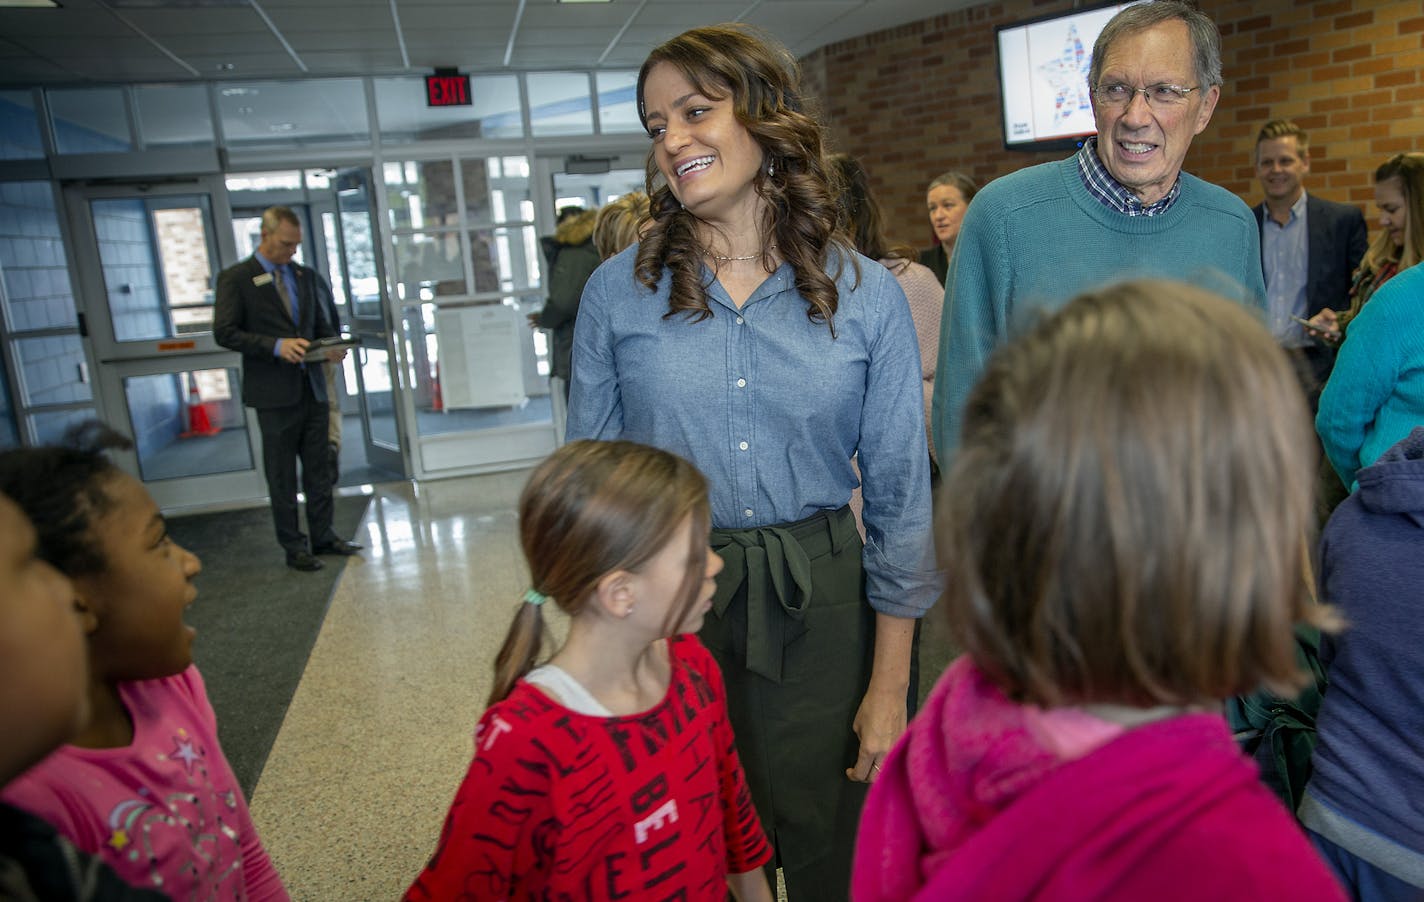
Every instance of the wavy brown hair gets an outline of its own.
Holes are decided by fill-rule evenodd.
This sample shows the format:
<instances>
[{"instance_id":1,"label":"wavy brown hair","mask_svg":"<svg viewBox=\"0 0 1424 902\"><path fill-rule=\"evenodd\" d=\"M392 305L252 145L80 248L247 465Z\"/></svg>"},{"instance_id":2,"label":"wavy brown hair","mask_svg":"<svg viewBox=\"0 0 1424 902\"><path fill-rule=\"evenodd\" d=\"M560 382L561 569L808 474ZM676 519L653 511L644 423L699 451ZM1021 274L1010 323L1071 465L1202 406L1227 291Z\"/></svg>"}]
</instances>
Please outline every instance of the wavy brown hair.
<instances>
[{"instance_id":1,"label":"wavy brown hair","mask_svg":"<svg viewBox=\"0 0 1424 902\"><path fill-rule=\"evenodd\" d=\"M886 236L882 209L870 189L868 174L858 161L846 154L836 153L828 158L829 165L838 180L843 230L857 251L874 260L917 261L918 251L908 244L893 244Z\"/></svg>"},{"instance_id":2,"label":"wavy brown hair","mask_svg":"<svg viewBox=\"0 0 1424 902\"><path fill-rule=\"evenodd\" d=\"M694 518L688 569L664 627L669 633L685 618L702 585L709 548L710 514L705 477L690 463L674 454L634 442L581 440L560 447L533 472L519 501L519 532L523 552L530 570L532 587L569 615L579 614L604 576L616 570L637 571L666 546L670 537L687 516ZM489 705L505 699L518 679L529 672L540 654L545 630L540 606L524 601L520 605L495 662L495 678Z\"/></svg>"},{"instance_id":3,"label":"wavy brown hair","mask_svg":"<svg viewBox=\"0 0 1424 902\"><path fill-rule=\"evenodd\" d=\"M1205 704L1267 685L1291 695L1303 681L1296 662L1292 625L1301 620L1332 627L1331 610L1313 604L1304 575L1314 517L1315 456L1308 409L1289 362L1269 333L1246 310L1220 297L1181 283L1139 280L1082 295L993 357L966 404L962 443L941 498L941 563L950 574L945 604L956 639L1008 695L1036 704Z\"/></svg>"},{"instance_id":4,"label":"wavy brown hair","mask_svg":"<svg viewBox=\"0 0 1424 902\"><path fill-rule=\"evenodd\" d=\"M730 97L735 117L762 149L766 160L754 178L754 189L767 203L767 221L760 226L795 272L795 285L808 304L807 315L812 322L825 322L834 334L833 318L838 306L837 279L847 258L855 265L844 241L836 237L838 208L825 158L823 131L801 87L799 64L777 41L741 25L727 24L692 29L654 48L641 68L637 83L638 112L646 129L644 88L651 69L664 62L676 68L701 95L721 101ZM651 207L651 222L641 238L635 268L636 279L654 291L666 270L672 274L668 316L686 312L694 323L711 316L702 275L703 244L697 233L697 217L682 208L658 170L652 150L646 166L646 185ZM833 276L826 273L831 249L839 250Z\"/></svg>"},{"instance_id":5,"label":"wavy brown hair","mask_svg":"<svg viewBox=\"0 0 1424 902\"><path fill-rule=\"evenodd\" d=\"M1368 291L1353 291L1350 308L1340 317L1342 328L1355 318L1378 285L1377 273L1392 263L1401 271L1424 261L1424 152L1397 153L1376 169L1373 182L1377 185L1391 179L1398 179L1407 210L1403 247L1396 247L1387 232L1381 231L1368 248L1360 264L1356 284L1368 284Z\"/></svg>"}]
</instances>

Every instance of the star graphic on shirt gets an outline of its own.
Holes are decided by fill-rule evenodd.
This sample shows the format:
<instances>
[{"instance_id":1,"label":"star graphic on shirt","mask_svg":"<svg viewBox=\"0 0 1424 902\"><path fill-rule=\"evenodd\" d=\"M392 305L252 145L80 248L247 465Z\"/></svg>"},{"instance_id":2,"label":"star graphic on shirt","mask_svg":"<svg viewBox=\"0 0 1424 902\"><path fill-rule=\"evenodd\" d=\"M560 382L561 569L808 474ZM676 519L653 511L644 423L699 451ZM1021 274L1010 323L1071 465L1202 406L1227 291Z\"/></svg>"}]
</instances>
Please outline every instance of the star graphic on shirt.
<instances>
[{"instance_id":1,"label":"star graphic on shirt","mask_svg":"<svg viewBox=\"0 0 1424 902\"><path fill-rule=\"evenodd\" d=\"M170 757L183 761L187 773L192 773L194 763L202 757L192 740L187 736L186 732L180 730L179 735L174 737L175 748Z\"/></svg>"},{"instance_id":2,"label":"star graphic on shirt","mask_svg":"<svg viewBox=\"0 0 1424 902\"><path fill-rule=\"evenodd\" d=\"M129 844L129 838L126 830L121 828L113 831L107 845L117 851L121 851Z\"/></svg>"}]
</instances>

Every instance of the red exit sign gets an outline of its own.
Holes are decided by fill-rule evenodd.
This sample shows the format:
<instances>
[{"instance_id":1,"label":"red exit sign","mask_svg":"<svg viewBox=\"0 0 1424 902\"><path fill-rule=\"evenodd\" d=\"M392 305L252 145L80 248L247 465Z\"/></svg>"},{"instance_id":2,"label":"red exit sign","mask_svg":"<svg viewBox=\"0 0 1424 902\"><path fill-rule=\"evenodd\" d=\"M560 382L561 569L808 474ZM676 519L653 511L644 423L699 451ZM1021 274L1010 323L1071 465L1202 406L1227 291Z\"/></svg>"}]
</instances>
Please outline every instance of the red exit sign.
<instances>
[{"instance_id":1,"label":"red exit sign","mask_svg":"<svg viewBox=\"0 0 1424 902\"><path fill-rule=\"evenodd\" d=\"M428 107L436 107L472 105L469 75L441 72L425 78Z\"/></svg>"}]
</instances>

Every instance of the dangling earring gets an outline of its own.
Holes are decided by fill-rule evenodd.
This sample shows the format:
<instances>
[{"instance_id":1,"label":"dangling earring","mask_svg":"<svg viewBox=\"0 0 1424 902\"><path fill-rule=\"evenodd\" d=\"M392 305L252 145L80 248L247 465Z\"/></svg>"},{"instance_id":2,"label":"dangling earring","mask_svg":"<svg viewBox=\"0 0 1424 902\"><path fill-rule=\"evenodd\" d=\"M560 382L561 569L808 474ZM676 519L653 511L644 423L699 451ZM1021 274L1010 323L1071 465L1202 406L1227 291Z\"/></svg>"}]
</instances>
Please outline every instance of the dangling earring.
<instances>
[{"instance_id":1,"label":"dangling earring","mask_svg":"<svg viewBox=\"0 0 1424 902\"><path fill-rule=\"evenodd\" d=\"M767 177L770 178L774 175L774 161L769 161L768 166L767 173Z\"/></svg>"}]
</instances>

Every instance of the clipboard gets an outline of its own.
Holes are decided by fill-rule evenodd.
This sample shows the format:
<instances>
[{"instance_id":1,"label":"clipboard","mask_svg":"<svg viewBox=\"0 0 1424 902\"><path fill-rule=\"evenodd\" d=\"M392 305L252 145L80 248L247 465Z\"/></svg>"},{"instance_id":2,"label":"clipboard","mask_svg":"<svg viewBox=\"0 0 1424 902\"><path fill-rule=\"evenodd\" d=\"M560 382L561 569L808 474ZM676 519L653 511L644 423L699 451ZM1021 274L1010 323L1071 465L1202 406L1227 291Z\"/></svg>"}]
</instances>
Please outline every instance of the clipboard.
<instances>
[{"instance_id":1,"label":"clipboard","mask_svg":"<svg viewBox=\"0 0 1424 902\"><path fill-rule=\"evenodd\" d=\"M306 353L302 359L302 363L325 363L328 351L347 351L358 347L361 341L357 338L346 336L348 337L331 337L319 339L311 343Z\"/></svg>"}]
</instances>

